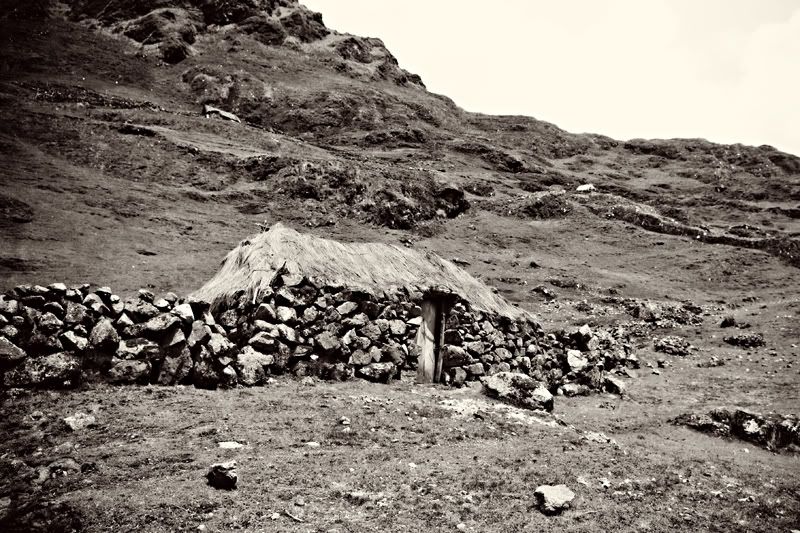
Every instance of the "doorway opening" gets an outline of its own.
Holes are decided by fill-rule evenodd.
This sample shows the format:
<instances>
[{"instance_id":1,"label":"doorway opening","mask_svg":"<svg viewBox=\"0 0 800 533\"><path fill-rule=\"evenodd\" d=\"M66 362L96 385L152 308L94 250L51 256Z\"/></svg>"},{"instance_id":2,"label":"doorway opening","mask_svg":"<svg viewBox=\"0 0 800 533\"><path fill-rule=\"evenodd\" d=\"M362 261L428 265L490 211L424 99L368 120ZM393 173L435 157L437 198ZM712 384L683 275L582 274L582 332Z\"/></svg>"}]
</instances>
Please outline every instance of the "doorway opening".
<instances>
[{"instance_id":1,"label":"doorway opening","mask_svg":"<svg viewBox=\"0 0 800 533\"><path fill-rule=\"evenodd\" d=\"M426 295L421 305L422 311L421 316L422 320L415 341L418 348L417 375L416 379L417 383L437 383L441 381L442 367L441 348L443 344L447 313L454 302L453 294L443 294L431 293Z\"/></svg>"}]
</instances>

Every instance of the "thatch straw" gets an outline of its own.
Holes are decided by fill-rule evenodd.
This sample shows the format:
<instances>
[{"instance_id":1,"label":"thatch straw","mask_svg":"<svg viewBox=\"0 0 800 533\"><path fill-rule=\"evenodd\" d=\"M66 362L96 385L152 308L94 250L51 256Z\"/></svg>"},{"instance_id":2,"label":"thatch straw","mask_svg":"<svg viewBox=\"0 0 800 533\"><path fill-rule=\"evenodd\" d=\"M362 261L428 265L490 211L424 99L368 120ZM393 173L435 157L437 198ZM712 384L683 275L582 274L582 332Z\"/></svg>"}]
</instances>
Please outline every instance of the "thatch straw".
<instances>
[{"instance_id":1,"label":"thatch straw","mask_svg":"<svg viewBox=\"0 0 800 533\"><path fill-rule=\"evenodd\" d=\"M195 297L212 303L215 307L231 302L235 295L244 293L251 301L258 301L280 275L301 275L318 287L340 287L380 295L399 287L412 288L417 290L455 293L470 304L473 309L499 314L510 318L531 317L527 312L511 305L468 273L433 253L425 253L381 243L344 243L300 233L281 224L275 224L271 229L243 241L226 256L218 273L200 289L194 293Z\"/></svg>"}]
</instances>

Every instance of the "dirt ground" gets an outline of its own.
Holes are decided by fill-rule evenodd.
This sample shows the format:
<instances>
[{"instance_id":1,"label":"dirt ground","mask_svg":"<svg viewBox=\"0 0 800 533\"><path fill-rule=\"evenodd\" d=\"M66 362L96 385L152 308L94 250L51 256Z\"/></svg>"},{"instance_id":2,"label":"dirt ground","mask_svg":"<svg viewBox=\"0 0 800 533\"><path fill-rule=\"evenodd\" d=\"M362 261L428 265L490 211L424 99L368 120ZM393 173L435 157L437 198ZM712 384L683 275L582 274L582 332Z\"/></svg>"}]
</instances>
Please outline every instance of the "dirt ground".
<instances>
[{"instance_id":1,"label":"dirt ground","mask_svg":"<svg viewBox=\"0 0 800 533\"><path fill-rule=\"evenodd\" d=\"M661 375L632 380L629 398L608 395L558 399L552 415L518 410L487 399L474 386L459 390L400 382L390 385L279 380L263 388L222 391L156 387L93 388L75 392L33 394L3 402L2 411L4 441L0 445L5 484L17 484L18 496L40 507L55 506L63 520L73 519L87 531L196 531L201 524L209 531L451 531L457 528L468 531L787 531L798 526L800 474L795 456L771 453L746 443L713 438L669 423L676 414L732 403L765 405L762 396L729 372L709 371L698 393L697 370L687 365ZM571 509L559 516L547 517L536 509L533 491L541 484L566 484L577 494ZM211 463L236 459L239 485L234 491L214 490L203 477ZM61 419L80 411L96 416L97 426L70 433ZM75 459L81 471L40 477L39 469L65 457ZM782 395L787 403L798 405L796 380L783 380ZM230 440L244 445L238 449L221 449L218 443Z\"/></svg>"}]
</instances>

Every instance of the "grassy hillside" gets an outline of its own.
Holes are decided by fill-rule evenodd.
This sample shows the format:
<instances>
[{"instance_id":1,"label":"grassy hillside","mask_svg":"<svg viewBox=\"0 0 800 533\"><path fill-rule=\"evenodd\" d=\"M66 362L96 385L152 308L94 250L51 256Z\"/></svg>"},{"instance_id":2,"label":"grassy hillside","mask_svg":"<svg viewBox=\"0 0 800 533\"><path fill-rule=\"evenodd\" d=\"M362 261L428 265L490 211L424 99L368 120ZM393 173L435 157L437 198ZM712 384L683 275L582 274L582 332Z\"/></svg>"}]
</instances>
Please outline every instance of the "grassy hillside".
<instances>
[{"instance_id":1,"label":"grassy hillside","mask_svg":"<svg viewBox=\"0 0 800 533\"><path fill-rule=\"evenodd\" d=\"M600 135L576 135L530 117L468 114L446 97L429 93L419 77L404 70L379 40L338 33L294 0L77 0L65 3L4 1L0 25L0 291L21 283L86 282L110 286L125 297L141 287L186 294L212 277L225 253L265 223L283 222L295 228L343 240L400 243L460 260L460 265L555 330L577 324L620 325L636 333L642 368L629 379L629 397L558 398L551 426L497 415L494 401L463 418L441 401L485 402L477 394L402 384L382 389L357 383L311 387L284 382L267 389L214 392L114 388L3 399L0 412L8 438L1 448L0 517L6 501L29 503L21 528L55 528L52 516L75 517L85 529L193 529L202 522L213 530L398 531L413 527L499 531L511 529L757 531L796 528L800 511L797 458L709 437L670 424L676 415L725 405L795 414L800 403L797 344L800 338L800 159L767 146L719 145L697 139L619 141ZM215 441L235 439L249 443L241 453L242 491L221 495L202 484L207 463L224 458ZM574 512L549 520L532 508L532 492L540 483L567 483L579 495ZM720 322L727 315L764 336L766 347L747 350L726 345ZM67 455L97 468L36 483L35 469ZM101 428L79 435L65 434L59 418L88 408L100 415ZM653 340L674 333L696 346L687 357L653 352ZM621 446L585 443L580 435L601 430ZM201 114L205 104L236 114L241 123ZM351 437L334 433L343 413L356 421ZM646 299L663 311L657 318L642 315ZM316 452L303 447L306 439L323 443ZM713 355L725 366L701 368ZM285 508L304 519L302 524L281 513Z\"/></svg>"}]
</instances>

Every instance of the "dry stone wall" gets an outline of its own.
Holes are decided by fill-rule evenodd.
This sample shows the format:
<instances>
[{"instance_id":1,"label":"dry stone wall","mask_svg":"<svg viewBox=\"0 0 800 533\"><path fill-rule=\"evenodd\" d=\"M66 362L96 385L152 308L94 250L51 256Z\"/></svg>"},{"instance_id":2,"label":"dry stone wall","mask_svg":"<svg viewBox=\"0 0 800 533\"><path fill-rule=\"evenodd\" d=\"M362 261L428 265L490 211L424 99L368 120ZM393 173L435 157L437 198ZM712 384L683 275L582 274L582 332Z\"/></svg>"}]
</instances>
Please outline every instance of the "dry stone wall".
<instances>
[{"instance_id":1,"label":"dry stone wall","mask_svg":"<svg viewBox=\"0 0 800 533\"><path fill-rule=\"evenodd\" d=\"M502 372L522 373L529 376L552 392L568 395L581 395L593 390L606 389L618 393L619 384L612 374L624 372L624 368L639 368L639 363L627 335L622 329L602 330L593 331L588 325L577 328L548 333L543 332L539 324L532 321L512 321L506 318L469 310L465 304L459 303L452 308L447 318L443 349L444 381L459 386L467 381Z\"/></svg>"},{"instance_id":2,"label":"dry stone wall","mask_svg":"<svg viewBox=\"0 0 800 533\"><path fill-rule=\"evenodd\" d=\"M146 289L125 302L106 287L70 286L58 283L47 286L18 286L0 297L0 369L2 388L72 388L84 381L105 381L117 384L192 384L203 389L262 385L273 375L315 376L336 381L356 377L384 383L415 367L418 354L414 340L421 322L421 303L428 296L418 289L390 288L382 296L335 287L317 287L304 278L283 276L256 301L240 292L212 312L209 303L168 293L157 298ZM446 314L442 351L444 382L455 386L501 372L526 374L552 392L573 395L603 388L618 393L623 386L611 373L639 365L622 331L592 331L589 327L545 334L538 323L526 317L517 320L473 310L467 302L455 300Z\"/></svg>"}]
</instances>

